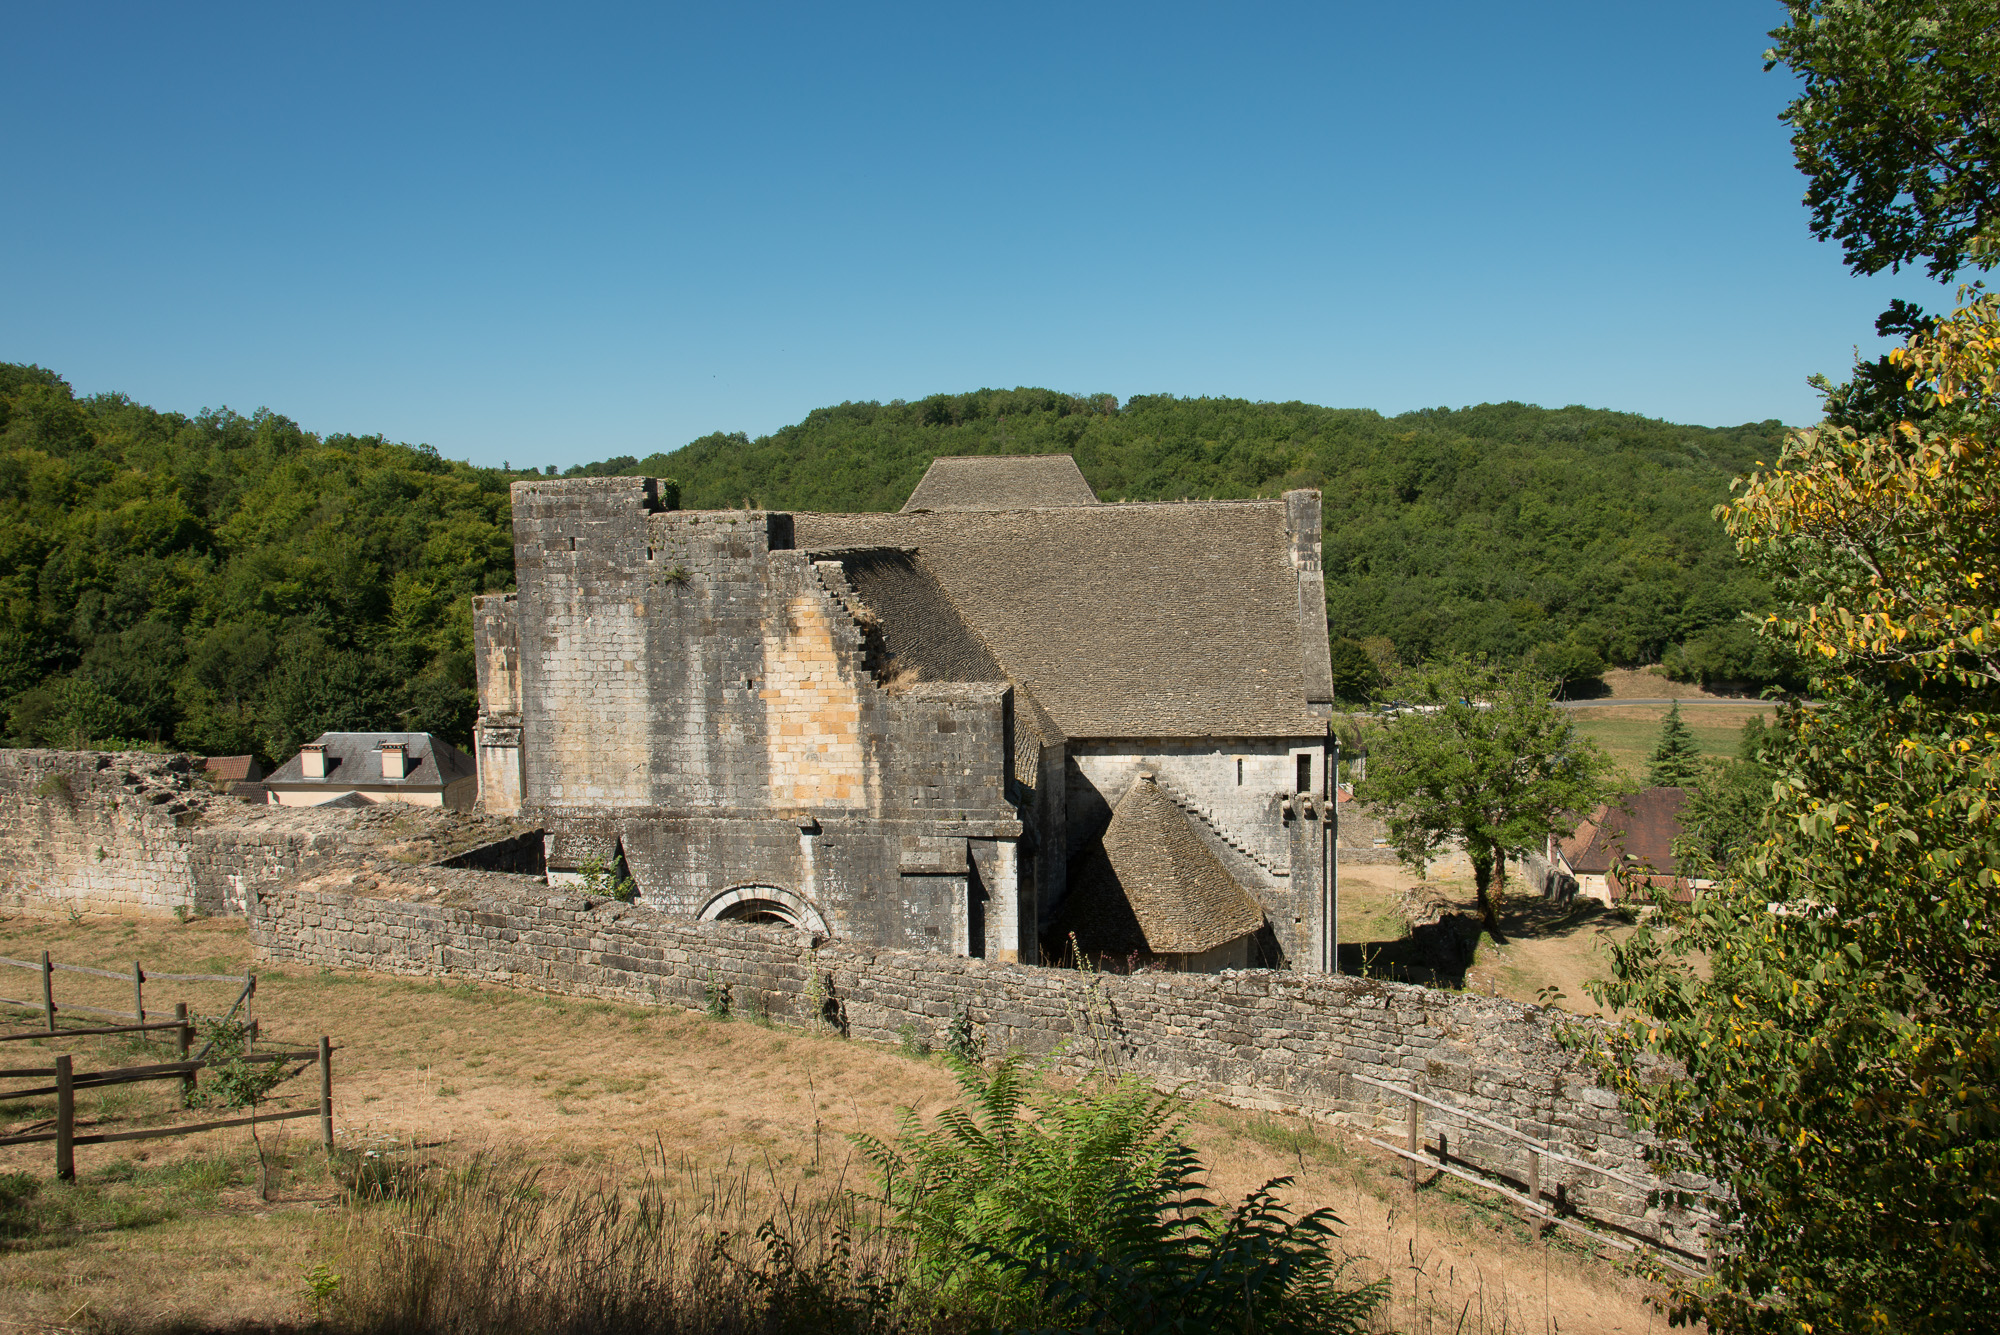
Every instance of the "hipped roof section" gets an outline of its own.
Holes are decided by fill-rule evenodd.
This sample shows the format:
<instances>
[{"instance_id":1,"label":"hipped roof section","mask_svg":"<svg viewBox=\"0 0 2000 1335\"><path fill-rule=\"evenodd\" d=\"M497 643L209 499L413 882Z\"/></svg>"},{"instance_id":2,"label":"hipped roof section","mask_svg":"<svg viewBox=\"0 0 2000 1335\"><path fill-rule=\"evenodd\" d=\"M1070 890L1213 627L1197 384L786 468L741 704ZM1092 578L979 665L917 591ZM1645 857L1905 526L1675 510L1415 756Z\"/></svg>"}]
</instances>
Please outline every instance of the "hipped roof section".
<instances>
[{"instance_id":1,"label":"hipped roof section","mask_svg":"<svg viewBox=\"0 0 2000 1335\"><path fill-rule=\"evenodd\" d=\"M477 773L473 759L444 740L427 733L346 733L322 733L313 743L324 747L326 758L325 778L306 778L298 754L286 760L266 780L267 785L292 784L316 787L383 786L394 788L441 788ZM399 743L406 748L406 773L402 779L384 778L379 754L383 743Z\"/></svg>"},{"instance_id":2,"label":"hipped roof section","mask_svg":"<svg viewBox=\"0 0 2000 1335\"><path fill-rule=\"evenodd\" d=\"M1201 953L1244 936L1262 927L1265 916L1252 895L1237 882L1189 824L1186 816L1147 775L1141 777L1118 803L1104 835L1084 852L1071 872L1070 886L1054 926L1060 935L1074 934L1083 952L1122 955L1137 951L1152 955Z\"/></svg>"},{"instance_id":3,"label":"hipped roof section","mask_svg":"<svg viewBox=\"0 0 2000 1335\"><path fill-rule=\"evenodd\" d=\"M947 456L935 458L903 507L905 513L921 511L971 511L1042 507L1096 506L1099 500L1070 455Z\"/></svg>"},{"instance_id":4,"label":"hipped roof section","mask_svg":"<svg viewBox=\"0 0 2000 1335\"><path fill-rule=\"evenodd\" d=\"M1300 625L1298 577L1291 561L1285 502L1279 500L1070 506L942 513L795 515L795 541L808 552L910 546L1013 682L1034 698L1064 735L1072 738L1309 736L1325 728L1308 703Z\"/></svg>"}]
</instances>

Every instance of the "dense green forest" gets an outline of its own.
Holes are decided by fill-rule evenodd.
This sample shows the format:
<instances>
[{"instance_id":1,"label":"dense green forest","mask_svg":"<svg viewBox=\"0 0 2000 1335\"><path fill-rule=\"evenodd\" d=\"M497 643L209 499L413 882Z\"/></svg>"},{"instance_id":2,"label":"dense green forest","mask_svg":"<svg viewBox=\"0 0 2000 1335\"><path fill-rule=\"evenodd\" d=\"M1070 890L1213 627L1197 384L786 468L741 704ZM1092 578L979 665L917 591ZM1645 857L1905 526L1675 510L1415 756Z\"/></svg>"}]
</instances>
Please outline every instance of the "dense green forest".
<instances>
[{"instance_id":1,"label":"dense green forest","mask_svg":"<svg viewBox=\"0 0 2000 1335\"><path fill-rule=\"evenodd\" d=\"M1680 677L1767 684L1787 676L1738 615L1766 608L1769 590L1742 566L1712 513L1736 475L1777 452L1784 429L1776 420L1723 429L1678 426L1629 414L1574 407L1550 410L1514 403L1401 414L1219 399L1076 397L1032 388L824 408L766 438L713 434L643 466L678 479L689 508L755 504L797 509L873 510L898 508L934 455L1069 452L1105 501L1270 496L1290 488L1317 487L1325 494L1325 570L1337 673L1359 695L1379 664L1460 652L1529 659L1566 678L1588 677L1604 666L1665 662ZM611 460L594 470L638 468L637 460Z\"/></svg>"},{"instance_id":2,"label":"dense green forest","mask_svg":"<svg viewBox=\"0 0 2000 1335\"><path fill-rule=\"evenodd\" d=\"M0 698L12 744L76 745L159 741L210 754L252 752L279 759L322 730L400 728L468 739L474 705L469 596L512 584L512 553L506 477L376 437L316 436L277 414L163 414L114 394L78 399L56 374L0 363Z\"/></svg>"},{"instance_id":3,"label":"dense green forest","mask_svg":"<svg viewBox=\"0 0 2000 1335\"><path fill-rule=\"evenodd\" d=\"M1069 451L1106 501L1269 495L1304 485L1324 490L1329 615L1343 690L1365 695L1381 665L1460 651L1534 660L1573 679L1607 663L1668 662L1685 675L1770 681L1779 674L1735 617L1766 605L1767 589L1741 567L1711 514L1733 476L1777 448L1777 422L1712 431L1599 410L1498 405L1403 414L1165 396L1117 400L1023 389L824 408L766 438L713 434L672 453L571 467L567 476L645 473L677 479L686 506L861 510L898 508L936 454ZM512 582L508 482L523 473L476 468L376 436L317 435L274 413L161 413L115 394L78 398L54 372L0 363L0 704L12 745L135 742L280 758L323 729L408 728L468 741L474 708L469 597Z\"/></svg>"}]
</instances>

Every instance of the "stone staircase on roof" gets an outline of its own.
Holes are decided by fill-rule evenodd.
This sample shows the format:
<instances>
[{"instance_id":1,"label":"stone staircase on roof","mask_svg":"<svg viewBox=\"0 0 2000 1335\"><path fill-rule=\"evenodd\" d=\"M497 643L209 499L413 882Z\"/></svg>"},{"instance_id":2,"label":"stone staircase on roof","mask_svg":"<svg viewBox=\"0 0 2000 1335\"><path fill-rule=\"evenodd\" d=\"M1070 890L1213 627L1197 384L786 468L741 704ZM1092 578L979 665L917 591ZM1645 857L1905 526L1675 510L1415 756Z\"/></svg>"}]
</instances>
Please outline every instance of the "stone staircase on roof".
<instances>
[{"instance_id":1,"label":"stone staircase on roof","mask_svg":"<svg viewBox=\"0 0 2000 1335\"><path fill-rule=\"evenodd\" d=\"M1236 837L1210 811L1191 796L1180 790L1163 777L1155 775L1155 782L1160 792L1182 811L1195 819L1197 832L1203 835L1212 845L1220 845L1269 876L1286 879L1290 878L1290 867L1277 867L1269 858ZM1225 864L1231 861L1225 853Z\"/></svg>"}]
</instances>

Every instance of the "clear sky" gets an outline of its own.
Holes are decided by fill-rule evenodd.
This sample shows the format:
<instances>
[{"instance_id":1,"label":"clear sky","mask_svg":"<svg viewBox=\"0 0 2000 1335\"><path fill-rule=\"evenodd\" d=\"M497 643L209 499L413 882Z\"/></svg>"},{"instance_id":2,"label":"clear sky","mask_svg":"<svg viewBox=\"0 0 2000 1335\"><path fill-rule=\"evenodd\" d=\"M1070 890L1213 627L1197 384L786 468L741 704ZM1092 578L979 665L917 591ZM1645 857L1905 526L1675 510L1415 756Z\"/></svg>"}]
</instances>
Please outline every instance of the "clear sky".
<instances>
[{"instance_id":1,"label":"clear sky","mask_svg":"<svg viewBox=\"0 0 2000 1335\"><path fill-rule=\"evenodd\" d=\"M1208 394L1399 410L1505 399L1609 407L1708 425L1817 416L1808 373L1842 375L1893 295L1936 306L1947 294L1915 273L1858 280L1810 233L1780 111L1793 85L1760 61L1781 6L1752 0L1627 3L1009 4L171 4L9 3L0 66L8 188L0 205L0 358L51 366L85 393L117 389L162 409L272 407L316 431L378 432L479 462L537 466L672 449L714 429L766 433L823 404L1025 384L1078 392Z\"/></svg>"}]
</instances>

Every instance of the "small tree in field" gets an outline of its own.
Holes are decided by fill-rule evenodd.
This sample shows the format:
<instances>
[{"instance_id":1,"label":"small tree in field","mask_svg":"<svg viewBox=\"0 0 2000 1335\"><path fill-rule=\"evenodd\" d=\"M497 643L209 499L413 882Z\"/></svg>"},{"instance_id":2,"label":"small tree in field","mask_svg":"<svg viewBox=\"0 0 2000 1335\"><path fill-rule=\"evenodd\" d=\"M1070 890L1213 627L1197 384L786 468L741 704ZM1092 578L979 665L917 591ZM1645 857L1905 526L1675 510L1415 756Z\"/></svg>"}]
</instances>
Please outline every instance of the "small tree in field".
<instances>
[{"instance_id":1,"label":"small tree in field","mask_svg":"<svg viewBox=\"0 0 2000 1335\"><path fill-rule=\"evenodd\" d=\"M1355 794L1387 813L1390 843L1402 861L1418 871L1454 841L1462 843L1472 867L1485 930L1499 940L1498 910L1506 851L1537 847L1551 835L1564 835L1609 794L1610 759L1592 742L1578 735L1569 713L1551 701L1552 682L1524 669L1504 669L1462 659L1406 673L1396 683L1397 694L1417 707L1381 727L1370 740L1368 775Z\"/></svg>"},{"instance_id":2,"label":"small tree in field","mask_svg":"<svg viewBox=\"0 0 2000 1335\"><path fill-rule=\"evenodd\" d=\"M1663 722L1658 742L1649 759L1647 781L1651 786L1684 787L1693 783L1701 773L1700 752L1692 733L1680 716L1676 701Z\"/></svg>"}]
</instances>

